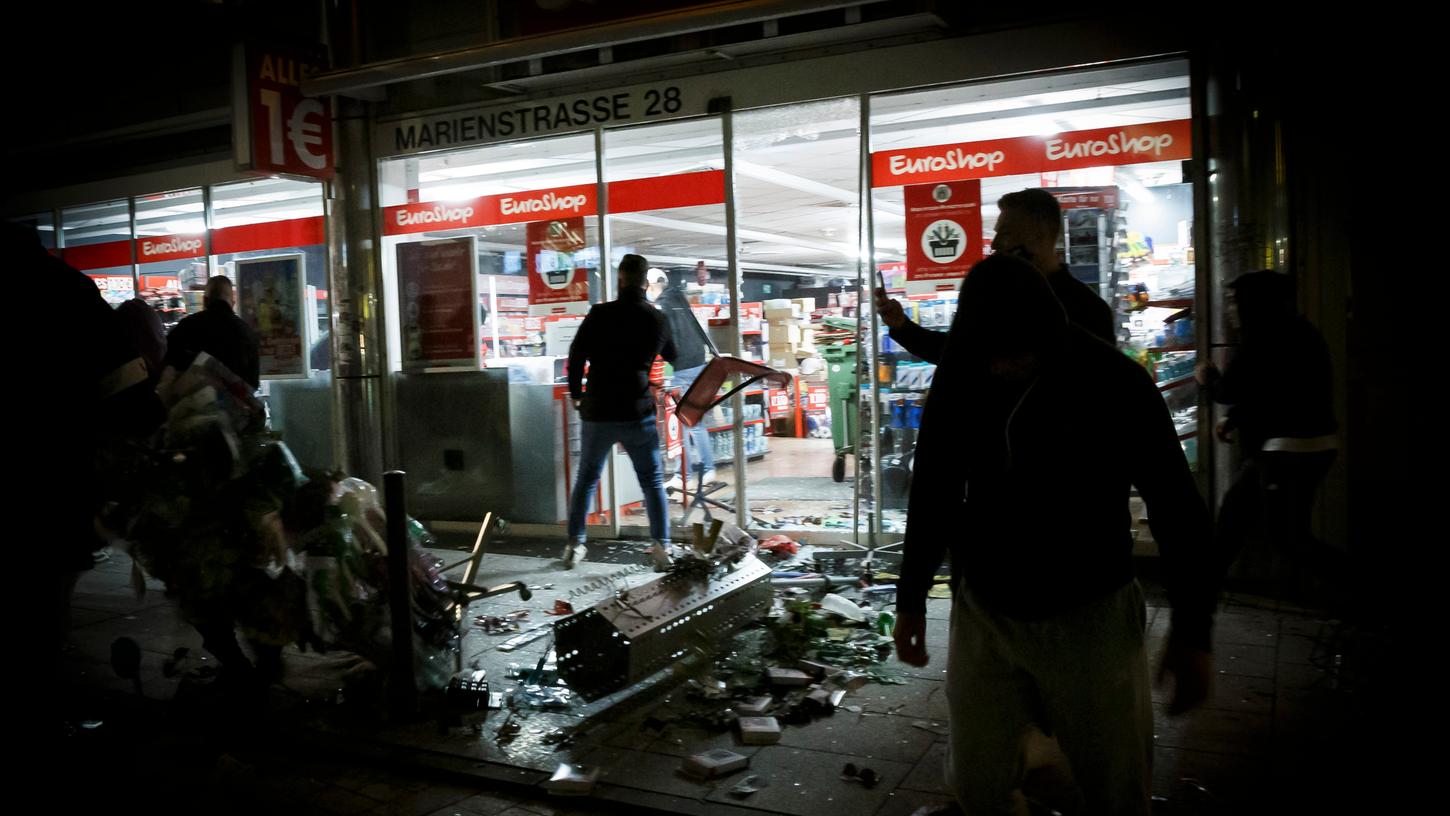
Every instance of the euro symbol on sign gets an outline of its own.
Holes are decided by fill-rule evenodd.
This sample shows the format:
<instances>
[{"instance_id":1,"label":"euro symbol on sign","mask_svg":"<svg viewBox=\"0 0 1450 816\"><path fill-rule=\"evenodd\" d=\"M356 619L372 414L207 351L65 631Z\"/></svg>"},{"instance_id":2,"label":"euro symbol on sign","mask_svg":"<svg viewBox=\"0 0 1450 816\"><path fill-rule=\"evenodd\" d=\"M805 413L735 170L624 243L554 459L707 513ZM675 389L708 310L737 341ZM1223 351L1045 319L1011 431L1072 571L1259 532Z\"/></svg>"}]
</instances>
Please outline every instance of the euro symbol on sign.
<instances>
[{"instance_id":1,"label":"euro symbol on sign","mask_svg":"<svg viewBox=\"0 0 1450 816\"><path fill-rule=\"evenodd\" d=\"M288 135L300 160L310 168L317 170L325 169L327 162L326 156L313 152L313 147L322 145L322 126L323 110L320 100L306 99L297 105L288 121Z\"/></svg>"}]
</instances>

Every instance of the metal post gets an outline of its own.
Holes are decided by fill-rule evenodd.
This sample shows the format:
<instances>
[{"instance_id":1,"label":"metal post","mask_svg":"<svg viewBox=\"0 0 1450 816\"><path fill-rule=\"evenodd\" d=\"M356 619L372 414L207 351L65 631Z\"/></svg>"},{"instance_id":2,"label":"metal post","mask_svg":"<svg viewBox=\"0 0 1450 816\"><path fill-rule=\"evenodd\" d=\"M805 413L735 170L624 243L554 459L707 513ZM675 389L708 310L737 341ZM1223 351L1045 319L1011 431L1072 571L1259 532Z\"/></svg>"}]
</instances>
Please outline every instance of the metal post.
<instances>
[{"instance_id":1,"label":"metal post","mask_svg":"<svg viewBox=\"0 0 1450 816\"><path fill-rule=\"evenodd\" d=\"M139 279L139 266L136 252L137 232L136 210L134 197L127 197L129 233L128 244L131 257L131 273L133 281L133 294L139 295L140 290Z\"/></svg>"},{"instance_id":2,"label":"metal post","mask_svg":"<svg viewBox=\"0 0 1450 816\"><path fill-rule=\"evenodd\" d=\"M326 204L326 228L333 343L333 376L343 468L351 475L375 482L384 469L383 438L392 439L384 425L384 378L387 372L386 345L382 324L381 280L374 208L375 195L366 103L339 97L338 177L329 183Z\"/></svg>"},{"instance_id":3,"label":"metal post","mask_svg":"<svg viewBox=\"0 0 1450 816\"><path fill-rule=\"evenodd\" d=\"M737 219L734 178L733 105L727 97L722 106L723 167L727 249L727 288L730 294L730 324L733 328L729 336L729 353L738 358L742 352L741 324L739 319L741 292L738 259ZM730 398L734 419L734 467L736 523L741 529L747 529L750 521L745 475L747 462L744 435L744 392L738 392Z\"/></svg>"},{"instance_id":4,"label":"metal post","mask_svg":"<svg viewBox=\"0 0 1450 816\"><path fill-rule=\"evenodd\" d=\"M612 270L610 231L607 217L608 205L608 187L606 176L603 129L596 127L594 132L597 196L596 219L597 217L600 256L599 260L600 278L605 292L600 302L617 299L616 282ZM612 538L619 538L621 526L620 516L618 458L615 454L615 449L611 447L606 469L609 495L609 533Z\"/></svg>"},{"instance_id":5,"label":"metal post","mask_svg":"<svg viewBox=\"0 0 1450 816\"><path fill-rule=\"evenodd\" d=\"M416 704L417 693L414 670L412 597L409 564L408 518L406 513L405 472L394 470L386 473L384 477L391 631L392 653L392 670L390 674L390 694L394 714L410 714Z\"/></svg>"},{"instance_id":6,"label":"metal post","mask_svg":"<svg viewBox=\"0 0 1450 816\"><path fill-rule=\"evenodd\" d=\"M212 185L202 185L203 202L204 240L205 254L209 279L217 274L217 268L215 256L213 249L213 237L212 232L214 225L214 218L212 196Z\"/></svg>"},{"instance_id":7,"label":"metal post","mask_svg":"<svg viewBox=\"0 0 1450 816\"><path fill-rule=\"evenodd\" d=\"M858 359L865 362L871 383L870 431L872 462L872 508L868 532L868 544L873 550L877 545L881 525L883 462L880 427L880 385L878 373L881 325L874 302L875 272L873 179L870 155L870 96L863 93L860 104L860 119L861 197L864 214L866 256L865 260L867 281L865 287L874 296L865 298L871 321L871 334L870 350L862 357L862 351L858 346ZM857 460L857 483L859 486L861 445L859 440L866 435L858 429ZM858 302L858 327L860 324L860 306Z\"/></svg>"}]
</instances>

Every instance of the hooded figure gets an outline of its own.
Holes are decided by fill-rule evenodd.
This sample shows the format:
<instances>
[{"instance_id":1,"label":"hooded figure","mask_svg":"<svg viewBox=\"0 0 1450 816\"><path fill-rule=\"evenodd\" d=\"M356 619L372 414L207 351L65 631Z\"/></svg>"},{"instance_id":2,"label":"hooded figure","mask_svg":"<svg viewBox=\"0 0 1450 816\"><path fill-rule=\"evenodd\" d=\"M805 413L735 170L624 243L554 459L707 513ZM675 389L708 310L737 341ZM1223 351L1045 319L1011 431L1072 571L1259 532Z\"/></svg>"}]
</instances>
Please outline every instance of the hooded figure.
<instances>
[{"instance_id":1,"label":"hooded figure","mask_svg":"<svg viewBox=\"0 0 1450 816\"><path fill-rule=\"evenodd\" d=\"M902 661L925 665L924 618L926 593L945 554L951 552L953 600L947 691L952 718L953 785L967 812L997 812L1018 796L1022 739L1032 726L1057 735L1091 812L1148 812L1152 725L1144 634L1144 600L1133 574L1129 494L1135 485L1147 504L1173 607L1172 631L1164 665L1178 680L1175 711L1200 702L1206 690L1210 624L1219 582L1208 540L1208 515L1187 464L1168 409L1145 369L1069 321L1047 282L1028 262L995 254L974 266L963 284L959 307L926 403L916 455L898 600L897 647Z\"/></svg>"},{"instance_id":2,"label":"hooded figure","mask_svg":"<svg viewBox=\"0 0 1450 816\"><path fill-rule=\"evenodd\" d=\"M1241 464L1220 506L1216 532L1221 559L1229 566L1245 554L1251 539L1261 535L1271 547L1254 553L1243 568L1249 573L1268 571L1276 581L1296 594L1318 591L1314 584L1318 577L1334 582L1343 580L1339 553L1320 542L1313 532L1313 513L1317 492L1338 454L1337 424L1333 409L1333 373L1328 346L1313 325L1296 311L1294 279L1270 269L1240 275L1233 283L1232 315L1237 323L1240 343L1222 375L1212 365L1204 366L1200 377L1214 401L1228 406L1216 432L1222 441L1236 440Z\"/></svg>"}]
</instances>

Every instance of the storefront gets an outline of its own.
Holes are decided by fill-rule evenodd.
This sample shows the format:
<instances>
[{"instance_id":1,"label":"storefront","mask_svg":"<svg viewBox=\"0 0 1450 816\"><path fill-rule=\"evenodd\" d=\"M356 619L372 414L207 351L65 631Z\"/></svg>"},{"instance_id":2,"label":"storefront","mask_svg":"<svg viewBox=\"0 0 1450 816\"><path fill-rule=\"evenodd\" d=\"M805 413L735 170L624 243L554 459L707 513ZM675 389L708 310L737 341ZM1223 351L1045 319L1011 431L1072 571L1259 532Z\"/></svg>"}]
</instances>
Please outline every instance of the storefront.
<instances>
[{"instance_id":1,"label":"storefront","mask_svg":"<svg viewBox=\"0 0 1450 816\"><path fill-rule=\"evenodd\" d=\"M139 191L175 178L225 176L238 179L161 192L137 192L94 203L69 203L44 213L13 218L33 225L48 249L91 278L112 307L136 297L156 311L167 333L182 319L201 310L207 278L224 274L237 285L237 312L258 331L262 355L262 395L270 413L272 427L283 433L302 465L326 469L334 466L332 371L327 250L324 225L323 183L272 177L247 179L238 173L215 173L206 166L166 174L168 178L128 178L112 186ZM59 190L52 197L76 198Z\"/></svg>"},{"instance_id":2,"label":"storefront","mask_svg":"<svg viewBox=\"0 0 1450 816\"><path fill-rule=\"evenodd\" d=\"M720 482L715 511L749 525L822 540L891 541L905 530L905 496L923 397L935 370L879 332L869 292L880 280L920 324L945 331L955 312L956 289L972 262L990 252L999 197L1023 188L1046 188L1061 203L1068 269L1114 308L1121 349L1152 371L1174 415L1189 461L1197 463L1200 397L1192 379L1204 316L1201 222L1194 179L1195 103L1187 58L1099 54L1086 69L991 69L981 54L962 56L947 41L882 49L876 75L841 69L859 62L848 54L479 107L379 116L374 125L383 316L393 405L389 462L408 471L413 512L436 522L469 522L490 510L544 533L562 524L578 445L577 420L561 383L568 342L590 304L616 296L613 269L625 253L640 253L684 290L717 349L791 372L790 388L747 390L708 417L709 436ZM639 495L628 461L616 459L594 502L596 532L644 533ZM689 457L673 419L661 409L661 438L675 471L684 472ZM674 495L670 512L678 520L685 510Z\"/></svg>"}]
</instances>

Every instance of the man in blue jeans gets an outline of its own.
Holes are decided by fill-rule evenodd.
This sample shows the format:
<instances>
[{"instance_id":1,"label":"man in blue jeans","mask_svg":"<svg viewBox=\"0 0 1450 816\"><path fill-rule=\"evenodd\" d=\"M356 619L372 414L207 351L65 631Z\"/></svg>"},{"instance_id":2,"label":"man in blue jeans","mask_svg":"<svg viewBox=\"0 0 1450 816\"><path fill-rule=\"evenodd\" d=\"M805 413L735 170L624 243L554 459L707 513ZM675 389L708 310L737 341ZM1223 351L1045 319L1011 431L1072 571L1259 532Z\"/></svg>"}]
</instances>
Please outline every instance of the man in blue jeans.
<instances>
[{"instance_id":1,"label":"man in blue jeans","mask_svg":"<svg viewBox=\"0 0 1450 816\"><path fill-rule=\"evenodd\" d=\"M672 282L661 269L649 269L647 294L665 316L670 328L677 354L673 362L673 384L681 389L681 396L686 393L703 370L713 349L703 328L695 317L681 282ZM707 483L714 475L714 458L707 427L702 423L687 428L691 473L695 476L702 476ZM685 487L675 481L676 486Z\"/></svg>"},{"instance_id":2,"label":"man in blue jeans","mask_svg":"<svg viewBox=\"0 0 1450 816\"><path fill-rule=\"evenodd\" d=\"M649 372L657 355L672 363L677 357L668 321L646 298L647 261L641 255L625 255L618 268L618 300L593 306L571 344L568 362L568 385L571 397L582 418L580 463L569 506L568 537L562 559L569 570L584 556L589 501L614 444L622 444L631 459L643 493L654 545L650 549L657 570L669 568L669 532L662 460L655 418L655 401L650 391ZM587 389L584 385L586 363L588 367Z\"/></svg>"}]
</instances>

